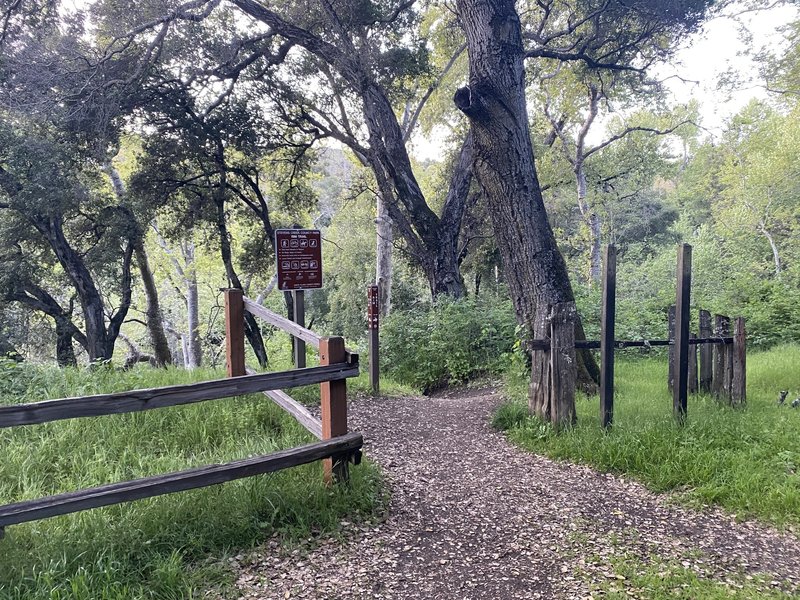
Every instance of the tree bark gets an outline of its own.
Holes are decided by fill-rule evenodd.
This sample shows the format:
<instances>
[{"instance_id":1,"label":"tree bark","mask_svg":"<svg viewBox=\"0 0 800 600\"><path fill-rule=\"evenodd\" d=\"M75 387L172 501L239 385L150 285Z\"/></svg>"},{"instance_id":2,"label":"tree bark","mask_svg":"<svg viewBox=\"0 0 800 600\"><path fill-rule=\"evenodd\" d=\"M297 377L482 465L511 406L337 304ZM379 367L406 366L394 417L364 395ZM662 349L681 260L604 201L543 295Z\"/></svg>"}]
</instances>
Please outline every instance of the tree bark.
<instances>
[{"instance_id":1,"label":"tree bark","mask_svg":"<svg viewBox=\"0 0 800 600\"><path fill-rule=\"evenodd\" d=\"M163 325L163 315L161 310L157 287L152 273L150 269L144 243L144 235L138 226L134 244L134 250L138 269L141 277L147 303L145 312L147 321L147 328L154 354L156 365L162 367L172 363L172 356ZM125 202L126 194L125 185L119 173L109 160L103 167L104 172L108 175L120 206Z\"/></svg>"},{"instance_id":2,"label":"tree bark","mask_svg":"<svg viewBox=\"0 0 800 600\"><path fill-rule=\"evenodd\" d=\"M172 356L163 326L163 318L157 288L148 260L142 237L140 235L135 242L135 252L137 264L145 292L147 329L153 349L156 366L163 367L172 363Z\"/></svg>"},{"instance_id":3,"label":"tree bark","mask_svg":"<svg viewBox=\"0 0 800 600\"><path fill-rule=\"evenodd\" d=\"M216 223L219 235L221 256L222 260L230 286L234 288L243 289L241 282L234 268L229 233L227 227L227 219L225 213L225 200L223 194L215 194L214 201L217 209L216 214ZM262 336L257 322L251 313L245 312L245 334L255 354L260 366L265 369L268 365L268 360ZM220 189L225 189L224 184L220 184Z\"/></svg>"},{"instance_id":4,"label":"tree bark","mask_svg":"<svg viewBox=\"0 0 800 600\"><path fill-rule=\"evenodd\" d=\"M68 318L63 317L55 318L56 334L56 353L57 363L59 367L77 367L77 359L74 351L73 342L73 332L74 326Z\"/></svg>"},{"instance_id":5,"label":"tree bark","mask_svg":"<svg viewBox=\"0 0 800 600\"><path fill-rule=\"evenodd\" d=\"M391 219L385 202L381 194L377 194L376 244L376 283L379 289L379 296L380 316L387 317L391 311L393 268L393 247L394 237Z\"/></svg>"},{"instance_id":6,"label":"tree bark","mask_svg":"<svg viewBox=\"0 0 800 600\"><path fill-rule=\"evenodd\" d=\"M470 65L469 86L458 90L454 97L455 104L469 119L473 132L474 172L488 205L499 248L503 257L505 276L519 322L531 338L534 330L537 306L575 301L565 263L548 220L536 171L525 98L524 54L520 22L513 0L458 0L457 7L466 36ZM579 372L579 383L585 386L592 378L586 366L595 362L591 358Z\"/></svg>"},{"instance_id":7,"label":"tree bark","mask_svg":"<svg viewBox=\"0 0 800 600\"><path fill-rule=\"evenodd\" d=\"M193 242L186 242L180 245L185 266L183 274L187 289L186 301L187 309L187 320L188 334L186 344L186 364L189 369L201 367L203 361L199 319L199 294L195 258L195 248Z\"/></svg>"},{"instance_id":8,"label":"tree bark","mask_svg":"<svg viewBox=\"0 0 800 600\"><path fill-rule=\"evenodd\" d=\"M765 223L763 220L759 222L759 231L765 236L769 243L773 256L774 268L776 277L780 278L783 268L779 250L773 236L772 235L767 228Z\"/></svg>"}]
</instances>

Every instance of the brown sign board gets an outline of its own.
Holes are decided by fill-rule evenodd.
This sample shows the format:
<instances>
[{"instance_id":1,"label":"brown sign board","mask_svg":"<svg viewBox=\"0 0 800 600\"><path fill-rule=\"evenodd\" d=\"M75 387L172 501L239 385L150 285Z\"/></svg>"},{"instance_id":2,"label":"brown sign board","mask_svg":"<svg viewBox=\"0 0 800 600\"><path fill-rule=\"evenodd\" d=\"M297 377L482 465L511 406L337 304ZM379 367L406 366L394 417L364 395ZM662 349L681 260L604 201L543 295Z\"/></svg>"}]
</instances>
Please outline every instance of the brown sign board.
<instances>
[{"instance_id":1,"label":"brown sign board","mask_svg":"<svg viewBox=\"0 0 800 600\"><path fill-rule=\"evenodd\" d=\"M276 257L278 280L278 289L283 290L294 290L317 289L322 288L322 268L321 235L319 230L290 229L279 229L275 231L276 241Z\"/></svg>"},{"instance_id":2,"label":"brown sign board","mask_svg":"<svg viewBox=\"0 0 800 600\"><path fill-rule=\"evenodd\" d=\"M380 312L379 303L379 289L377 285L372 285L368 287L368 311L367 313L368 329L379 329L379 316Z\"/></svg>"}]
</instances>

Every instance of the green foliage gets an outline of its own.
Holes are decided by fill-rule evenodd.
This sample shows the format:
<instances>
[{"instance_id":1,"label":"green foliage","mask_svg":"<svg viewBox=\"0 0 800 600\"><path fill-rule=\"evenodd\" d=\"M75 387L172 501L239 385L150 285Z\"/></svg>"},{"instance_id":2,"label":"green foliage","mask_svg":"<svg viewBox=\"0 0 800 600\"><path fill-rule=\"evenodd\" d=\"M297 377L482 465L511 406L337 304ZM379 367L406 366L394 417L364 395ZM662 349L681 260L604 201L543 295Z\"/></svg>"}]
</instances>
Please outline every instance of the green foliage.
<instances>
[{"instance_id":1,"label":"green foliage","mask_svg":"<svg viewBox=\"0 0 800 600\"><path fill-rule=\"evenodd\" d=\"M320 462L310 465L221 485L14 526L7 529L0 564L0 597L11 600L48 599L152 599L201 598L212 587L222 595L234 582L225 557L276 535L286 544L319 532L337 532L341 518L368 518L381 502L379 472L369 463L353 469L352 486L324 487ZM80 488L256 455L311 442L309 435L289 416L259 395L125 415L81 419L0 431L4 459L0 468L0 503L7 503ZM136 369L124 373L107 367L85 372L5 363L0 364L0 404L180 383L220 377L221 372Z\"/></svg>"},{"instance_id":2,"label":"green foliage","mask_svg":"<svg viewBox=\"0 0 800 600\"><path fill-rule=\"evenodd\" d=\"M475 376L499 372L506 365L516 340L515 334L516 326L510 301L493 298L450 300L443 298L433 305L392 313L381 329L382 369L395 379L427 392L450 383L462 383Z\"/></svg>"},{"instance_id":3,"label":"green foliage","mask_svg":"<svg viewBox=\"0 0 800 600\"><path fill-rule=\"evenodd\" d=\"M776 404L779 390L789 390L792 398L800 395L800 375L796 368L800 358L800 346L781 346L768 352L748 356L748 402L745 409L737 410L722 406L712 398L700 396L689 398L687 425L680 427L672 418L672 401L666 385L666 363L662 360L617 360L614 426L609 432L601 430L596 399L578 400L578 426L567 433L556 434L552 428L525 414L524 398L520 397L521 381L512 382L516 405L503 407L495 417L495 425L507 430L511 440L529 450L557 458L590 464L604 471L630 474L657 491L676 491L684 501L694 505L717 504L744 517L756 517L778 525L798 525L800 519L800 411Z\"/></svg>"}]
</instances>

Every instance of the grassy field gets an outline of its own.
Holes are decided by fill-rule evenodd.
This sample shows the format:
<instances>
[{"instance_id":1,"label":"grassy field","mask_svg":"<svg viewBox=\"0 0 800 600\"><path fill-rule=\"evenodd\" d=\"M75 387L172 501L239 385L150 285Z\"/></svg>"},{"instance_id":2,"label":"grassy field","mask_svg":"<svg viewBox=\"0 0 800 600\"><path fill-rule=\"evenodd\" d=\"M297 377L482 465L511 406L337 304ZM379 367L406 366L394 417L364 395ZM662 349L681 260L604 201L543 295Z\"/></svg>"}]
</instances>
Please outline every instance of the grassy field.
<instances>
[{"instance_id":1,"label":"grassy field","mask_svg":"<svg viewBox=\"0 0 800 600\"><path fill-rule=\"evenodd\" d=\"M657 491L674 491L682 501L695 505L717 504L743 517L753 517L795 531L800 522L800 409L776 405L779 390L790 390L789 401L800 395L800 346L787 346L748 356L748 403L746 408L737 410L722 406L709 397L689 397L687 425L680 427L672 419L672 401L666 387L666 359L618 359L615 399L615 420L613 430L604 433L599 426L599 402L597 398L578 398L578 427L558 436L549 427L528 416L524 401L527 385L521 377L509 380L509 394L516 399L498 410L494 422L496 427L507 430L510 439L528 450L555 458L590 464L601 470L631 475Z\"/></svg>"},{"instance_id":2,"label":"grassy field","mask_svg":"<svg viewBox=\"0 0 800 600\"><path fill-rule=\"evenodd\" d=\"M225 595L231 590L233 580L225 558L276 534L287 543L320 532L336 532L342 519L371 518L383 501L378 471L369 462L353 470L352 486L327 489L323 485L320 463L218 486L9 527L0 545L0 599L198 599L210 587ZM134 414L73 420L37 426L0 430L0 504L86 487L256 455L313 441L308 433L272 403L257 395ZM153 370L144 368L126 372L101 367L93 372L26 367L7 362L0 364L0 403L13 403L205 380L223 376L220 371Z\"/></svg>"}]
</instances>

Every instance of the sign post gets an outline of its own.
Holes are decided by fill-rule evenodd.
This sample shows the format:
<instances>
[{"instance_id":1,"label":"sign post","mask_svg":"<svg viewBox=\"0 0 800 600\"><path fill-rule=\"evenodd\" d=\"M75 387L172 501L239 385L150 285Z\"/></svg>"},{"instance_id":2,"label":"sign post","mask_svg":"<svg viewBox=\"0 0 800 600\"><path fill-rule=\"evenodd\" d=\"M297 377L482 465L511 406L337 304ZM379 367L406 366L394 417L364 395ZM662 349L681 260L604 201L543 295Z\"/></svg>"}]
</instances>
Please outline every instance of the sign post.
<instances>
[{"instance_id":1,"label":"sign post","mask_svg":"<svg viewBox=\"0 0 800 600\"><path fill-rule=\"evenodd\" d=\"M377 285L370 285L368 288L368 308L367 317L369 333L369 379L373 395L378 395L379 391L379 316L380 312L379 295L379 289Z\"/></svg>"},{"instance_id":2,"label":"sign post","mask_svg":"<svg viewBox=\"0 0 800 600\"><path fill-rule=\"evenodd\" d=\"M322 271L321 234L319 230L288 229L279 229L275 231L276 241L276 260L278 279L278 289L282 291L293 291L294 322L305 328L304 290L322 288ZM306 367L305 352L305 342L298 338L294 338L294 363L296 368Z\"/></svg>"}]
</instances>

